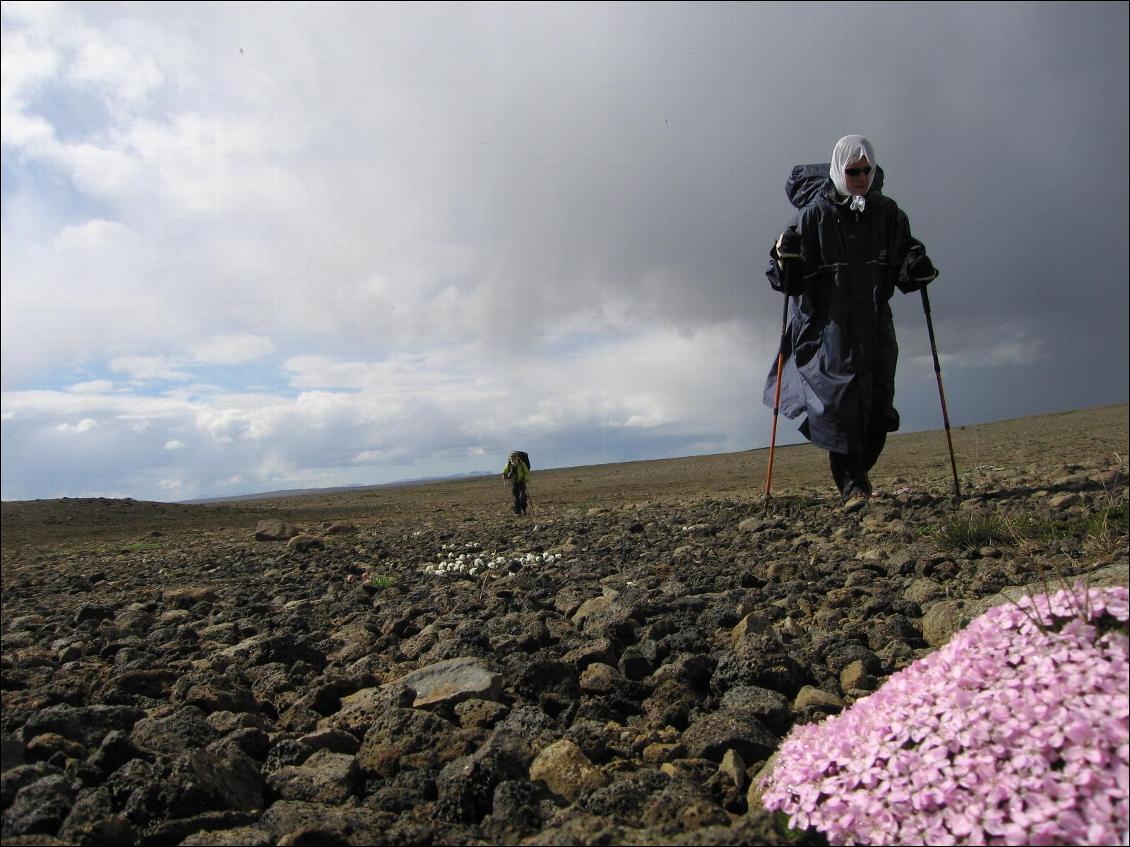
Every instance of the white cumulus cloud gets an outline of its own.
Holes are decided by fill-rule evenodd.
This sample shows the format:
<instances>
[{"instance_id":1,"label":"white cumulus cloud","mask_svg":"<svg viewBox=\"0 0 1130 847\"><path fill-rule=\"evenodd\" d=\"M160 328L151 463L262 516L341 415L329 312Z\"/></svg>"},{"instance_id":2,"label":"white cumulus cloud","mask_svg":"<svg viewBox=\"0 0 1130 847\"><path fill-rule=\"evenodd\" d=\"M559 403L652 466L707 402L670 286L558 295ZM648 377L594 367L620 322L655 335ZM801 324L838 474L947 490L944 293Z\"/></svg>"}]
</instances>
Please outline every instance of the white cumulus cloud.
<instances>
[{"instance_id":1,"label":"white cumulus cloud","mask_svg":"<svg viewBox=\"0 0 1130 847\"><path fill-rule=\"evenodd\" d=\"M143 356L124 356L111 359L108 364L110 370L119 373L124 373L136 380L154 380L177 381L189 379L189 374L179 368L171 361L163 357Z\"/></svg>"},{"instance_id":2,"label":"white cumulus cloud","mask_svg":"<svg viewBox=\"0 0 1130 847\"><path fill-rule=\"evenodd\" d=\"M90 418L84 418L75 424L67 423L58 424L55 428L58 432L70 434L72 433L79 434L87 432L98 426L98 422Z\"/></svg>"}]
</instances>

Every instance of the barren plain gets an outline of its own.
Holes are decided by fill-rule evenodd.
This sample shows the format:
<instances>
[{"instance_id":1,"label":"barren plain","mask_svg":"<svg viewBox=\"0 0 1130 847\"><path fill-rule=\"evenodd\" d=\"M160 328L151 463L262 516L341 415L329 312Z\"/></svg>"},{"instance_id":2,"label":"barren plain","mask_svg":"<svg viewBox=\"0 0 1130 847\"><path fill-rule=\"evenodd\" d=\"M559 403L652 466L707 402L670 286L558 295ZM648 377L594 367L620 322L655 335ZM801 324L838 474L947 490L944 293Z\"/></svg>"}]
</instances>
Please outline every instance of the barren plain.
<instances>
[{"instance_id":1,"label":"barren plain","mask_svg":"<svg viewBox=\"0 0 1130 847\"><path fill-rule=\"evenodd\" d=\"M793 833L758 806L755 778L791 727L849 708L994 602L1064 580L1127 584L1127 406L1119 405L957 428L952 432L963 497L955 503L945 434L938 431L893 436L873 476L878 493L860 513L844 514L831 488L825 454L804 444L777 450L773 498L763 497L767 451L543 471L534 466L529 516L513 517L502 480L487 478L201 505L70 499L2 504L2 834L6 844L638 844L822 843L815 833Z\"/></svg>"}]
</instances>

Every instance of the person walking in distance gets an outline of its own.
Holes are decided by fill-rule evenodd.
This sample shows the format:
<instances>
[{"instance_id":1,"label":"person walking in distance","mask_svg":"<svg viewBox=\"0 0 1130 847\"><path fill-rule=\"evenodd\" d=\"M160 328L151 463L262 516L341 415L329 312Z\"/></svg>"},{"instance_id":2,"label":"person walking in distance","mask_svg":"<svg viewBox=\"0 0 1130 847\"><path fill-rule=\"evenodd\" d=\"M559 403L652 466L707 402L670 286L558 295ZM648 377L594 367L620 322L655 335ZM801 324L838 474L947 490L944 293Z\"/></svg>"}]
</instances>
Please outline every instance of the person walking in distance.
<instances>
[{"instance_id":1,"label":"person walking in distance","mask_svg":"<svg viewBox=\"0 0 1130 847\"><path fill-rule=\"evenodd\" d=\"M899 416L894 404L895 375L898 350L889 301L896 286L905 293L915 292L938 276L922 242L912 236L907 215L881 191L884 177L871 143L861 135L847 135L835 144L830 164L796 166L787 181L786 194L797 210L795 221L773 244L767 276L772 287L788 297L788 326L783 339L783 354L773 362L764 393L765 404L773 408L780 375L780 409L789 419L805 415L799 430L810 442L828 452L832 477L849 512L861 508L873 492L869 475L884 447L888 433L899 429Z\"/></svg>"},{"instance_id":2,"label":"person walking in distance","mask_svg":"<svg viewBox=\"0 0 1130 847\"><path fill-rule=\"evenodd\" d=\"M510 481L513 500L513 510L516 515L525 515L529 504L527 485L530 476L529 461L528 456L521 451L514 451L510 455L502 473L503 478Z\"/></svg>"}]
</instances>

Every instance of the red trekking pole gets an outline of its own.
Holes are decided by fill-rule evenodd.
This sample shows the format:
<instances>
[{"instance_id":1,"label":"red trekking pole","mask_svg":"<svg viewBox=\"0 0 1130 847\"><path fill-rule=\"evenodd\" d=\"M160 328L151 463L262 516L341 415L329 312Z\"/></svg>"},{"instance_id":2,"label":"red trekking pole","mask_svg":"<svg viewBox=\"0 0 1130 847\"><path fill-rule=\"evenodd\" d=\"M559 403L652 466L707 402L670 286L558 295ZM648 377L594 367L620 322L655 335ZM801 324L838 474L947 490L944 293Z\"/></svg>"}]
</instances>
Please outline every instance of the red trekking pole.
<instances>
[{"instance_id":1,"label":"red trekking pole","mask_svg":"<svg viewBox=\"0 0 1130 847\"><path fill-rule=\"evenodd\" d=\"M782 326L777 359L777 368L771 436L765 492L766 498L770 497L775 450L775 442L780 405L780 398L786 339L788 312L789 296L787 291L784 296L784 302L782 318Z\"/></svg>"},{"instance_id":2,"label":"red trekking pole","mask_svg":"<svg viewBox=\"0 0 1130 847\"><path fill-rule=\"evenodd\" d=\"M794 225L790 225L779 241L777 250L784 298L781 328L777 360L777 368L770 447L765 492L766 500L771 496L772 475L775 453L775 442L780 406L780 397L787 339L788 312L790 293L794 288L794 277L798 270L797 266L800 258L800 237Z\"/></svg>"}]
</instances>

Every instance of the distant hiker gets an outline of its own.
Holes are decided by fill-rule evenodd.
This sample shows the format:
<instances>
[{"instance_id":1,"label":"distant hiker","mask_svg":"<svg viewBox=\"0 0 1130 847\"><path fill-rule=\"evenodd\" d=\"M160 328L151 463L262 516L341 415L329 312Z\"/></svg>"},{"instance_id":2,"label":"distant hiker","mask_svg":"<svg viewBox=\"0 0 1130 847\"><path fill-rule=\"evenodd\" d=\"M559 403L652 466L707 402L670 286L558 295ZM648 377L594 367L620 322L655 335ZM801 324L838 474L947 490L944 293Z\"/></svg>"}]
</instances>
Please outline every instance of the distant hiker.
<instances>
[{"instance_id":1,"label":"distant hiker","mask_svg":"<svg viewBox=\"0 0 1130 847\"><path fill-rule=\"evenodd\" d=\"M884 447L887 434L899 429L899 416L893 404L898 349L889 301L896 286L905 293L916 291L938 275L921 242L912 237L907 216L894 201L881 193L883 175L870 142L860 135L847 135L835 144L830 164L796 166L786 183L786 195L798 210L794 224L776 240L767 274L772 287L790 297L788 327L781 342L784 349L780 409L789 419L807 413L799 431L813 444L829 452L831 472L848 511L861 507L873 491L868 475ZM764 402L772 408L778 373L775 359L766 384Z\"/></svg>"},{"instance_id":2,"label":"distant hiker","mask_svg":"<svg viewBox=\"0 0 1130 847\"><path fill-rule=\"evenodd\" d=\"M513 512L518 515L525 515L528 507L529 500L528 496L527 485L530 475L530 464L528 454L522 451L514 451L510 455L502 473L504 479L510 480L513 499Z\"/></svg>"}]
</instances>

